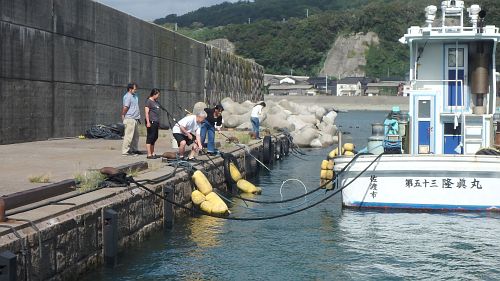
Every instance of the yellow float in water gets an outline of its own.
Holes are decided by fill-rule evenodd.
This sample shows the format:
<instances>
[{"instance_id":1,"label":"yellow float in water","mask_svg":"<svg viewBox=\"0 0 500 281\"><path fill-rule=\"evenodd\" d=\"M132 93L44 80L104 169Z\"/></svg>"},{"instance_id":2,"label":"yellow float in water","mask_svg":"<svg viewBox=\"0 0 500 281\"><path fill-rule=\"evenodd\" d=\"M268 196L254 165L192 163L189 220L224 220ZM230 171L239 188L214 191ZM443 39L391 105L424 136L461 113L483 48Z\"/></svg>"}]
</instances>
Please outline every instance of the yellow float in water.
<instances>
[{"instance_id":1,"label":"yellow float in water","mask_svg":"<svg viewBox=\"0 0 500 281\"><path fill-rule=\"evenodd\" d=\"M242 179L242 176L238 169L234 163L229 163L229 169L231 177L234 181L235 182L237 182Z\"/></svg>"},{"instance_id":2,"label":"yellow float in water","mask_svg":"<svg viewBox=\"0 0 500 281\"><path fill-rule=\"evenodd\" d=\"M226 204L216 193L212 192L205 196L206 200L201 203L200 208L203 211L209 214L224 215L229 214L229 210Z\"/></svg>"},{"instance_id":3,"label":"yellow float in water","mask_svg":"<svg viewBox=\"0 0 500 281\"><path fill-rule=\"evenodd\" d=\"M197 190L196 190L192 192L191 197L192 201L195 205L199 205L206 201L206 198L204 194Z\"/></svg>"},{"instance_id":4,"label":"yellow float in water","mask_svg":"<svg viewBox=\"0 0 500 281\"><path fill-rule=\"evenodd\" d=\"M201 171L198 170L194 172L192 178L198 190L205 195L208 195L213 190L211 185L207 178L206 177Z\"/></svg>"},{"instance_id":5,"label":"yellow float in water","mask_svg":"<svg viewBox=\"0 0 500 281\"><path fill-rule=\"evenodd\" d=\"M237 182L237 187L244 193L261 194L262 190L261 188L257 187L253 184L247 181L247 180L242 179Z\"/></svg>"}]
</instances>

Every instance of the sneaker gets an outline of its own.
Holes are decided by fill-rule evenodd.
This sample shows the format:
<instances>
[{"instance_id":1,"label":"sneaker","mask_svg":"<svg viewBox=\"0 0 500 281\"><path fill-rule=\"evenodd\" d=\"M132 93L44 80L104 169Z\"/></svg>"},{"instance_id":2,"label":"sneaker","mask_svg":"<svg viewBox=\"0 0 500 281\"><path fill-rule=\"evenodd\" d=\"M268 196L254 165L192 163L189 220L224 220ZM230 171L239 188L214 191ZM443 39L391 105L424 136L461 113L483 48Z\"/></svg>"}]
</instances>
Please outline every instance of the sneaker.
<instances>
[{"instance_id":1,"label":"sneaker","mask_svg":"<svg viewBox=\"0 0 500 281\"><path fill-rule=\"evenodd\" d=\"M138 156L138 154L131 152L129 152L125 154L122 154L122 156Z\"/></svg>"},{"instance_id":2,"label":"sneaker","mask_svg":"<svg viewBox=\"0 0 500 281\"><path fill-rule=\"evenodd\" d=\"M217 152L207 152L206 154L210 156L216 156L220 154Z\"/></svg>"},{"instance_id":3,"label":"sneaker","mask_svg":"<svg viewBox=\"0 0 500 281\"><path fill-rule=\"evenodd\" d=\"M156 159L159 157L156 155L150 155L152 156L148 156L145 158L150 159Z\"/></svg>"}]
</instances>

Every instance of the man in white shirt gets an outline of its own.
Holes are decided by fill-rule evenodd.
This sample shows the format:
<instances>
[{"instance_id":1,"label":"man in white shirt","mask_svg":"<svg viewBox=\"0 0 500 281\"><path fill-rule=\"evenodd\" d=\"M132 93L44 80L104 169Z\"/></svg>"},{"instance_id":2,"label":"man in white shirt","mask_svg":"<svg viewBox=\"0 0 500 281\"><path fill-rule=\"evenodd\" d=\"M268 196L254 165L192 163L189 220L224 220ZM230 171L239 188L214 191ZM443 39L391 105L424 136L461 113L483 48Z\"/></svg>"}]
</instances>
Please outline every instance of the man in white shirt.
<instances>
[{"instance_id":1,"label":"man in white shirt","mask_svg":"<svg viewBox=\"0 0 500 281\"><path fill-rule=\"evenodd\" d=\"M260 128L260 119L259 119L262 114L262 109L266 106L265 102L261 102L254 106L251 112L251 121L253 129L254 134L256 139L260 139L259 132Z\"/></svg>"},{"instance_id":2,"label":"man in white shirt","mask_svg":"<svg viewBox=\"0 0 500 281\"><path fill-rule=\"evenodd\" d=\"M193 145L191 152L188 158L188 160L194 159L194 155L200 151L202 147L201 139L200 134L200 126L206 118L207 116L206 112L202 110L195 115L190 115L183 118L175 124L172 130L173 136L176 140L179 147L179 158L184 160L184 156L186 145Z\"/></svg>"}]
</instances>

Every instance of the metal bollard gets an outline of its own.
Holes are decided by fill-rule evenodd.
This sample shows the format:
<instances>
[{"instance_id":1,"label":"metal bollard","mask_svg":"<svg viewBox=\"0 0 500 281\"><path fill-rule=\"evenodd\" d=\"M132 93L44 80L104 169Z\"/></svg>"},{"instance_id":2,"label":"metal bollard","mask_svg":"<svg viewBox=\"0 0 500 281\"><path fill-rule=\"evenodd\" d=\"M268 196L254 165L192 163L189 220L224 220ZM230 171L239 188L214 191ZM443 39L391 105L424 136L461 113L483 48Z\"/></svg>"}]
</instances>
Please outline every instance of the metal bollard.
<instances>
[{"instance_id":1,"label":"metal bollard","mask_svg":"<svg viewBox=\"0 0 500 281\"><path fill-rule=\"evenodd\" d=\"M174 186L170 184L169 184L162 186L162 194L164 195L167 200L164 199L163 206L163 217L164 227L168 228L172 228L174 223L174 205L171 203L167 202L168 199L170 202L174 202Z\"/></svg>"},{"instance_id":2,"label":"metal bollard","mask_svg":"<svg viewBox=\"0 0 500 281\"><path fill-rule=\"evenodd\" d=\"M118 213L111 209L103 209L102 213L103 221L103 236L102 234L104 257L105 265L109 267L114 267L117 265L118 243Z\"/></svg>"},{"instance_id":3,"label":"metal bollard","mask_svg":"<svg viewBox=\"0 0 500 281\"><path fill-rule=\"evenodd\" d=\"M15 281L17 277L16 275L17 273L16 265L17 261L17 256L11 252L9 251L5 251L1 253L0 254L0 281Z\"/></svg>"}]
</instances>

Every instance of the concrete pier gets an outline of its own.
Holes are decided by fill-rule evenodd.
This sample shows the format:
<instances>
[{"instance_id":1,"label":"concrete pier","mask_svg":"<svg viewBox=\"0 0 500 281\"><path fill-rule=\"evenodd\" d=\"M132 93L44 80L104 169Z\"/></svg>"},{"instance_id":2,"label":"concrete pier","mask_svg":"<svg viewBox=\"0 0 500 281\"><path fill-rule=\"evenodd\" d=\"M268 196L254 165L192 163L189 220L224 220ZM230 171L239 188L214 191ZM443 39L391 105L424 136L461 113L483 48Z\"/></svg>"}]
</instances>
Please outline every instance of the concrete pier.
<instances>
[{"instance_id":1,"label":"concrete pier","mask_svg":"<svg viewBox=\"0 0 500 281\"><path fill-rule=\"evenodd\" d=\"M165 214L173 214L177 217L190 213L176 206L169 213L164 200L134 185L127 187L105 188L63 200L52 199L53 204L7 216L9 221L0 223L0 252L9 251L16 256L17 280L57 280L76 279L90 269L104 263L106 244L110 222L104 214L109 210L116 212L117 248L120 251L145 239L149 233L162 229ZM86 140L70 139L34 143L6 145L1 148L14 147L33 152L38 147L44 147L43 152L52 151L51 157L44 162L46 166L67 164L67 169L58 169L53 176L57 178L64 178L72 168L68 164L72 161L64 158L77 158L84 155L81 159L81 165L112 166L146 161L145 156L129 157L119 156L119 151L108 149L119 144L114 141L105 144L98 140ZM176 202L191 208L190 194L193 189L189 172L179 168L172 178L160 183L147 186L160 194L167 188L172 191L170 197ZM199 156L201 163L196 164L196 168L202 170L215 187L230 192L225 182L222 157L216 157L209 161L206 157ZM148 169L137 173L136 180L157 178L172 173L174 168L157 160L147 160ZM247 176L256 171L255 165L240 147L225 147L225 152L233 154L237 159L243 175ZM262 160L262 141L252 141L248 145L251 153ZM40 165L39 161L27 162L21 170L28 171ZM3 185L2 190L8 190L17 184L12 180L8 186ZM88 141L88 143L79 149L72 147ZM0 182L7 181L6 175L2 172ZM159 146L158 151L164 148L171 148Z\"/></svg>"}]
</instances>

